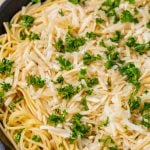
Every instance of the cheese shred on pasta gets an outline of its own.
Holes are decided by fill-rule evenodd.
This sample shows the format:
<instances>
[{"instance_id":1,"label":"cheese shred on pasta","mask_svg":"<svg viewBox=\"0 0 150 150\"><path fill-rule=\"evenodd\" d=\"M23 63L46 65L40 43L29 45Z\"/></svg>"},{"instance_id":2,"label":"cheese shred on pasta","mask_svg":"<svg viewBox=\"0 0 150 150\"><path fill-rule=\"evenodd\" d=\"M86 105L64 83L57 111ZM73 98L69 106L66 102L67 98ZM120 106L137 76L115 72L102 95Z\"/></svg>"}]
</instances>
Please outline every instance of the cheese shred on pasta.
<instances>
[{"instance_id":1,"label":"cheese shred on pasta","mask_svg":"<svg viewBox=\"0 0 150 150\"><path fill-rule=\"evenodd\" d=\"M0 112L1 128L6 134L17 150L103 150L150 150L150 0L54 0L56 1L46 0L45 2L32 4L32 3L25 7L13 17L10 23L3 23L7 33L0 35Z\"/></svg>"}]
</instances>

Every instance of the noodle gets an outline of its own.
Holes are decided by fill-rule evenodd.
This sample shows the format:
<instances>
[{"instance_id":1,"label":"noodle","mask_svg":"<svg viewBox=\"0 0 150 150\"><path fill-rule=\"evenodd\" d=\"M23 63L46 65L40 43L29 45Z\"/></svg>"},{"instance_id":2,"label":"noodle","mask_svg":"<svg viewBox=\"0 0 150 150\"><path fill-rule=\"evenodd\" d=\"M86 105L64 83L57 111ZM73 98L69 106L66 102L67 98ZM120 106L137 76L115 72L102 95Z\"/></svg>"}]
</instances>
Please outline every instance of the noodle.
<instances>
[{"instance_id":1,"label":"noodle","mask_svg":"<svg viewBox=\"0 0 150 150\"><path fill-rule=\"evenodd\" d=\"M104 0L100 1L96 0L78 1L76 5L74 0L47 0L43 3L31 3L15 15L9 23L3 23L7 33L0 35L0 119L2 123L0 127L6 134L14 146L16 150L108 150L146 150L150 149L150 72L150 16L149 12L150 8L150 0L133 0L133 3L128 0Z\"/></svg>"}]
</instances>

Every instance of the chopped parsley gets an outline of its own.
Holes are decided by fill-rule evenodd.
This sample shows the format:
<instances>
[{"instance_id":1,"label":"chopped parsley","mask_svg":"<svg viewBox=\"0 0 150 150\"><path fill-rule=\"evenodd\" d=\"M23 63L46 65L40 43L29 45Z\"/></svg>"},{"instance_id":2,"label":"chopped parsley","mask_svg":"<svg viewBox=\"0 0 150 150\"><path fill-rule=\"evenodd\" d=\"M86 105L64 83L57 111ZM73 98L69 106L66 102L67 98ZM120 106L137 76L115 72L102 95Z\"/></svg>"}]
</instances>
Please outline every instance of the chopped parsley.
<instances>
[{"instance_id":1,"label":"chopped parsley","mask_svg":"<svg viewBox=\"0 0 150 150\"><path fill-rule=\"evenodd\" d=\"M22 20L21 26L24 28L30 28L34 22L35 20L32 16L26 15L22 15L21 18L21 22Z\"/></svg>"},{"instance_id":2,"label":"chopped parsley","mask_svg":"<svg viewBox=\"0 0 150 150\"><path fill-rule=\"evenodd\" d=\"M64 16L64 13L62 9L60 9L58 13L62 16Z\"/></svg>"},{"instance_id":3,"label":"chopped parsley","mask_svg":"<svg viewBox=\"0 0 150 150\"><path fill-rule=\"evenodd\" d=\"M7 74L9 75L11 71L12 67L12 66L14 63L14 62L5 58L3 58L0 62L0 72L2 75Z\"/></svg>"},{"instance_id":4,"label":"chopped parsley","mask_svg":"<svg viewBox=\"0 0 150 150\"><path fill-rule=\"evenodd\" d=\"M133 37L129 37L127 40L126 45L129 47L131 47L135 45L136 41L137 40Z\"/></svg>"},{"instance_id":5,"label":"chopped parsley","mask_svg":"<svg viewBox=\"0 0 150 150\"><path fill-rule=\"evenodd\" d=\"M92 95L93 91L92 87L91 89L86 90L85 93L88 95Z\"/></svg>"},{"instance_id":6,"label":"chopped parsley","mask_svg":"<svg viewBox=\"0 0 150 150\"><path fill-rule=\"evenodd\" d=\"M119 7L120 3L120 0L106 0L106 1L102 3L102 5L108 7L108 9L113 9L117 7Z\"/></svg>"},{"instance_id":7,"label":"chopped parsley","mask_svg":"<svg viewBox=\"0 0 150 150\"><path fill-rule=\"evenodd\" d=\"M106 51L106 56L107 60L104 65L107 69L111 69L112 67L118 63L119 60L120 62L119 53L113 50L109 51Z\"/></svg>"},{"instance_id":8,"label":"chopped parsley","mask_svg":"<svg viewBox=\"0 0 150 150\"><path fill-rule=\"evenodd\" d=\"M64 80L63 76L59 76L56 81L58 83L63 83L64 81Z\"/></svg>"},{"instance_id":9,"label":"chopped parsley","mask_svg":"<svg viewBox=\"0 0 150 150\"><path fill-rule=\"evenodd\" d=\"M113 138L112 140L111 136L107 136L105 137L98 140L98 141L104 145L105 146L106 146L111 143L114 143Z\"/></svg>"},{"instance_id":10,"label":"chopped parsley","mask_svg":"<svg viewBox=\"0 0 150 150\"><path fill-rule=\"evenodd\" d=\"M20 38L21 40L25 40L27 36L24 32L20 32Z\"/></svg>"},{"instance_id":11,"label":"chopped parsley","mask_svg":"<svg viewBox=\"0 0 150 150\"><path fill-rule=\"evenodd\" d=\"M40 38L38 34L33 32L31 32L28 36L30 40L40 40Z\"/></svg>"},{"instance_id":12,"label":"chopped parsley","mask_svg":"<svg viewBox=\"0 0 150 150\"><path fill-rule=\"evenodd\" d=\"M139 88L140 84L139 77L140 79L140 74L141 74L139 69L132 63L128 63L126 64L121 67L120 68L119 70L122 75L126 75L127 77L128 82L133 84L136 88Z\"/></svg>"},{"instance_id":13,"label":"chopped parsley","mask_svg":"<svg viewBox=\"0 0 150 150\"><path fill-rule=\"evenodd\" d=\"M45 86L46 82L43 78L42 80L40 76L31 76L33 75L29 76L28 80L28 84L31 85L32 85L39 88L43 88Z\"/></svg>"},{"instance_id":14,"label":"chopped parsley","mask_svg":"<svg viewBox=\"0 0 150 150\"><path fill-rule=\"evenodd\" d=\"M99 35L93 32L87 32L86 35L86 37L90 39L94 39L99 36Z\"/></svg>"},{"instance_id":15,"label":"chopped parsley","mask_svg":"<svg viewBox=\"0 0 150 150\"><path fill-rule=\"evenodd\" d=\"M140 54L142 54L150 50L150 42L145 43L141 44L140 43L136 43L136 39L133 37L129 37L126 43L127 46L134 49L134 50Z\"/></svg>"},{"instance_id":16,"label":"chopped parsley","mask_svg":"<svg viewBox=\"0 0 150 150\"><path fill-rule=\"evenodd\" d=\"M130 12L131 11L125 10L123 12L122 11L121 22L125 23L125 22L138 23L138 19L133 16Z\"/></svg>"},{"instance_id":17,"label":"chopped parsley","mask_svg":"<svg viewBox=\"0 0 150 150\"><path fill-rule=\"evenodd\" d=\"M40 142L41 141L41 137L38 135L33 135L32 138L32 140L36 142Z\"/></svg>"},{"instance_id":18,"label":"chopped parsley","mask_svg":"<svg viewBox=\"0 0 150 150\"><path fill-rule=\"evenodd\" d=\"M56 40L56 44L55 45L57 50L61 51L59 52L64 52L65 47L63 43L63 41L60 37L57 42Z\"/></svg>"},{"instance_id":19,"label":"chopped parsley","mask_svg":"<svg viewBox=\"0 0 150 150\"><path fill-rule=\"evenodd\" d=\"M127 1L131 4L134 4L135 2L135 0L125 0Z\"/></svg>"},{"instance_id":20,"label":"chopped parsley","mask_svg":"<svg viewBox=\"0 0 150 150\"><path fill-rule=\"evenodd\" d=\"M9 110L14 110L14 108L15 108L17 103L21 101L23 98L22 96L18 97L14 102L9 102L11 103L7 106L11 109Z\"/></svg>"},{"instance_id":21,"label":"chopped parsley","mask_svg":"<svg viewBox=\"0 0 150 150\"><path fill-rule=\"evenodd\" d=\"M98 78L87 78L86 83L88 87L93 87L95 85L99 84L99 82Z\"/></svg>"},{"instance_id":22,"label":"chopped parsley","mask_svg":"<svg viewBox=\"0 0 150 150\"><path fill-rule=\"evenodd\" d=\"M69 70L73 69L73 66L70 61L66 59L61 56L60 56L55 59L59 62L61 70Z\"/></svg>"},{"instance_id":23,"label":"chopped parsley","mask_svg":"<svg viewBox=\"0 0 150 150\"><path fill-rule=\"evenodd\" d=\"M1 82L1 87L3 90L7 92L12 86L11 87L10 83L3 82L2 84Z\"/></svg>"},{"instance_id":24,"label":"chopped parsley","mask_svg":"<svg viewBox=\"0 0 150 150\"><path fill-rule=\"evenodd\" d=\"M138 52L140 54L142 54L150 50L150 42L146 43L142 43L144 44L136 43L134 46L134 50Z\"/></svg>"},{"instance_id":25,"label":"chopped parsley","mask_svg":"<svg viewBox=\"0 0 150 150\"><path fill-rule=\"evenodd\" d=\"M148 23L147 21L146 27L150 29L150 20Z\"/></svg>"},{"instance_id":26,"label":"chopped parsley","mask_svg":"<svg viewBox=\"0 0 150 150\"><path fill-rule=\"evenodd\" d=\"M85 1L87 0L67 0L70 2L74 4L80 4L85 5Z\"/></svg>"},{"instance_id":27,"label":"chopped parsley","mask_svg":"<svg viewBox=\"0 0 150 150\"><path fill-rule=\"evenodd\" d=\"M19 129L19 131L18 129L14 137L16 142L19 143L21 138L21 136L23 129Z\"/></svg>"},{"instance_id":28,"label":"chopped parsley","mask_svg":"<svg viewBox=\"0 0 150 150\"><path fill-rule=\"evenodd\" d=\"M66 36L66 40L65 51L67 52L71 52L78 51L79 47L84 45L86 41L85 38L79 37L80 38L72 36L69 32Z\"/></svg>"},{"instance_id":29,"label":"chopped parsley","mask_svg":"<svg viewBox=\"0 0 150 150\"><path fill-rule=\"evenodd\" d=\"M72 125L73 123L72 130L72 134L71 138L74 139L76 139L78 137L85 138L89 132L91 127L82 123L81 120L81 119L83 116L78 113L74 115L72 119Z\"/></svg>"},{"instance_id":30,"label":"chopped parsley","mask_svg":"<svg viewBox=\"0 0 150 150\"><path fill-rule=\"evenodd\" d=\"M31 0L32 3L40 3L42 1L40 0Z\"/></svg>"},{"instance_id":31,"label":"chopped parsley","mask_svg":"<svg viewBox=\"0 0 150 150\"><path fill-rule=\"evenodd\" d=\"M82 105L84 110L89 110L87 103L86 97L84 97L81 102L81 106Z\"/></svg>"},{"instance_id":32,"label":"chopped parsley","mask_svg":"<svg viewBox=\"0 0 150 150\"><path fill-rule=\"evenodd\" d=\"M47 118L47 123L52 123L56 126L60 123L61 123L65 122L67 113L66 111L62 111L64 112L60 114L53 114L49 115L48 120Z\"/></svg>"},{"instance_id":33,"label":"chopped parsley","mask_svg":"<svg viewBox=\"0 0 150 150\"><path fill-rule=\"evenodd\" d=\"M150 126L150 102L144 102L144 106L142 112L142 122L141 122L143 126L147 127L149 130Z\"/></svg>"},{"instance_id":34,"label":"chopped parsley","mask_svg":"<svg viewBox=\"0 0 150 150\"><path fill-rule=\"evenodd\" d=\"M87 69L80 69L79 76L79 81L82 81L80 80L85 79L85 75L87 74Z\"/></svg>"},{"instance_id":35,"label":"chopped parsley","mask_svg":"<svg viewBox=\"0 0 150 150\"><path fill-rule=\"evenodd\" d=\"M140 107L141 102L141 98L139 97L135 98L133 94L131 94L131 95L128 102L130 108L130 112L133 113L133 111Z\"/></svg>"},{"instance_id":36,"label":"chopped parsley","mask_svg":"<svg viewBox=\"0 0 150 150\"><path fill-rule=\"evenodd\" d=\"M65 40L65 45L62 39L60 38L57 40L55 46L56 44L56 49L57 49L61 52L71 52L69 53L73 52L78 51L80 46L83 46L84 45L86 41L85 38L81 37L74 37L72 34L68 33L67 34Z\"/></svg>"},{"instance_id":37,"label":"chopped parsley","mask_svg":"<svg viewBox=\"0 0 150 150\"><path fill-rule=\"evenodd\" d=\"M106 127L109 123L109 117L107 117L107 118L99 123L99 128L104 127Z\"/></svg>"},{"instance_id":38,"label":"chopped parsley","mask_svg":"<svg viewBox=\"0 0 150 150\"><path fill-rule=\"evenodd\" d=\"M96 18L96 24L101 24L105 22L105 20L101 18Z\"/></svg>"},{"instance_id":39,"label":"chopped parsley","mask_svg":"<svg viewBox=\"0 0 150 150\"><path fill-rule=\"evenodd\" d=\"M79 89L79 87L71 85L72 84L67 84L69 85L65 85L57 89L59 95L60 94L61 95L63 99L71 99L74 95L78 93Z\"/></svg>"},{"instance_id":40,"label":"chopped parsley","mask_svg":"<svg viewBox=\"0 0 150 150\"><path fill-rule=\"evenodd\" d=\"M93 62L97 60L101 60L101 56L99 54L96 56L93 55L87 52L85 52L83 56L83 61L84 65L89 65Z\"/></svg>"},{"instance_id":41,"label":"chopped parsley","mask_svg":"<svg viewBox=\"0 0 150 150\"><path fill-rule=\"evenodd\" d=\"M120 31L116 31L114 36L109 39L113 42L119 42L122 37L121 32Z\"/></svg>"},{"instance_id":42,"label":"chopped parsley","mask_svg":"<svg viewBox=\"0 0 150 150\"><path fill-rule=\"evenodd\" d=\"M3 103L3 101L4 91L0 91L0 107Z\"/></svg>"},{"instance_id":43,"label":"chopped parsley","mask_svg":"<svg viewBox=\"0 0 150 150\"><path fill-rule=\"evenodd\" d=\"M109 147L109 150L117 150L119 149L115 146L113 147Z\"/></svg>"}]
</instances>

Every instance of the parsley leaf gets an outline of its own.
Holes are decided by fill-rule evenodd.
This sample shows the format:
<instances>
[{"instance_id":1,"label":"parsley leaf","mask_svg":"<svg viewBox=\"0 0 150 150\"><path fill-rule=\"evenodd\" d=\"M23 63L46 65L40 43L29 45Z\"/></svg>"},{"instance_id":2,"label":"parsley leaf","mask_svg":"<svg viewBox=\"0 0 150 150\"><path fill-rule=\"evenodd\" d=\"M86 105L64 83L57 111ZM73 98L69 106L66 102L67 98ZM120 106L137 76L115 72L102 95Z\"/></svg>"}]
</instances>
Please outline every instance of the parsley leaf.
<instances>
[{"instance_id":1,"label":"parsley leaf","mask_svg":"<svg viewBox=\"0 0 150 150\"><path fill-rule=\"evenodd\" d=\"M93 62L97 60L101 60L101 56L99 54L96 56L93 55L87 52L85 52L83 56L83 61L84 65L89 65Z\"/></svg>"},{"instance_id":2,"label":"parsley leaf","mask_svg":"<svg viewBox=\"0 0 150 150\"><path fill-rule=\"evenodd\" d=\"M133 16L130 12L131 11L125 10L123 12L122 11L121 22L125 23L125 22L138 23L138 19Z\"/></svg>"},{"instance_id":3,"label":"parsley leaf","mask_svg":"<svg viewBox=\"0 0 150 150\"><path fill-rule=\"evenodd\" d=\"M111 69L113 66L117 64L117 62L121 59L119 57L119 53L114 51L106 51L106 56L107 60L105 64L104 64L107 69Z\"/></svg>"},{"instance_id":4,"label":"parsley leaf","mask_svg":"<svg viewBox=\"0 0 150 150\"><path fill-rule=\"evenodd\" d=\"M100 24L105 22L105 20L101 18L96 18L96 24Z\"/></svg>"},{"instance_id":5,"label":"parsley leaf","mask_svg":"<svg viewBox=\"0 0 150 150\"><path fill-rule=\"evenodd\" d=\"M135 2L135 0L125 0L127 1L131 4L134 4Z\"/></svg>"},{"instance_id":6,"label":"parsley leaf","mask_svg":"<svg viewBox=\"0 0 150 150\"><path fill-rule=\"evenodd\" d=\"M32 138L32 140L36 142L40 142L41 141L41 137L38 135L33 135Z\"/></svg>"},{"instance_id":7,"label":"parsley leaf","mask_svg":"<svg viewBox=\"0 0 150 150\"><path fill-rule=\"evenodd\" d=\"M86 97L84 97L81 102L81 106L82 105L84 110L89 110L87 103Z\"/></svg>"},{"instance_id":8,"label":"parsley leaf","mask_svg":"<svg viewBox=\"0 0 150 150\"><path fill-rule=\"evenodd\" d=\"M85 138L89 132L91 127L82 123L81 121L82 115L81 116L78 112L78 114L75 114L72 119L73 126L72 129L72 138L74 139L78 137L79 135L81 138Z\"/></svg>"},{"instance_id":9,"label":"parsley leaf","mask_svg":"<svg viewBox=\"0 0 150 150\"><path fill-rule=\"evenodd\" d=\"M21 18L21 22L22 20L21 26L24 28L30 28L34 22L35 20L32 16L26 15L22 15Z\"/></svg>"},{"instance_id":10,"label":"parsley leaf","mask_svg":"<svg viewBox=\"0 0 150 150\"><path fill-rule=\"evenodd\" d=\"M144 106L142 112L142 120L141 124L149 129L150 127L150 102L144 102Z\"/></svg>"},{"instance_id":11,"label":"parsley leaf","mask_svg":"<svg viewBox=\"0 0 150 150\"><path fill-rule=\"evenodd\" d=\"M87 0L67 0L70 2L74 4L81 4L85 5L85 1Z\"/></svg>"},{"instance_id":12,"label":"parsley leaf","mask_svg":"<svg viewBox=\"0 0 150 150\"><path fill-rule=\"evenodd\" d=\"M3 101L4 91L0 91L0 107L3 103Z\"/></svg>"},{"instance_id":13,"label":"parsley leaf","mask_svg":"<svg viewBox=\"0 0 150 150\"><path fill-rule=\"evenodd\" d=\"M132 93L131 95L128 102L130 109L131 113L133 113L133 111L140 107L141 102L141 98L140 97L134 98L134 96Z\"/></svg>"},{"instance_id":14,"label":"parsley leaf","mask_svg":"<svg viewBox=\"0 0 150 150\"><path fill-rule=\"evenodd\" d=\"M65 47L63 43L63 41L60 37L57 42L56 40L56 44L55 45L57 50L61 51L59 52L64 52Z\"/></svg>"},{"instance_id":15,"label":"parsley leaf","mask_svg":"<svg viewBox=\"0 0 150 150\"><path fill-rule=\"evenodd\" d=\"M2 75L6 74L10 74L12 67L12 66L14 63L14 62L9 60L5 58L3 58L0 62L0 72Z\"/></svg>"},{"instance_id":16,"label":"parsley leaf","mask_svg":"<svg viewBox=\"0 0 150 150\"><path fill-rule=\"evenodd\" d=\"M20 142L21 136L23 129L21 129L17 130L17 131L14 138L15 138L15 140L18 144Z\"/></svg>"},{"instance_id":17,"label":"parsley leaf","mask_svg":"<svg viewBox=\"0 0 150 150\"><path fill-rule=\"evenodd\" d=\"M63 76L59 76L56 81L58 82L56 83L63 83L64 81L64 80Z\"/></svg>"},{"instance_id":18,"label":"parsley leaf","mask_svg":"<svg viewBox=\"0 0 150 150\"><path fill-rule=\"evenodd\" d=\"M119 7L120 3L120 0L106 0L106 1L102 3L102 5L108 7L109 9L113 9L117 7Z\"/></svg>"},{"instance_id":19,"label":"parsley leaf","mask_svg":"<svg viewBox=\"0 0 150 150\"><path fill-rule=\"evenodd\" d=\"M11 87L10 83L3 82L2 84L1 82L1 87L3 90L7 92L12 86Z\"/></svg>"},{"instance_id":20,"label":"parsley leaf","mask_svg":"<svg viewBox=\"0 0 150 150\"><path fill-rule=\"evenodd\" d=\"M21 40L25 40L27 36L24 32L20 32L20 38Z\"/></svg>"},{"instance_id":21,"label":"parsley leaf","mask_svg":"<svg viewBox=\"0 0 150 150\"><path fill-rule=\"evenodd\" d=\"M148 23L147 21L146 27L150 29L150 20Z\"/></svg>"},{"instance_id":22,"label":"parsley leaf","mask_svg":"<svg viewBox=\"0 0 150 150\"><path fill-rule=\"evenodd\" d=\"M138 43L134 44L134 50L138 52L140 54L142 54L150 50L150 42L146 43L144 43L142 44Z\"/></svg>"},{"instance_id":23,"label":"parsley leaf","mask_svg":"<svg viewBox=\"0 0 150 150\"><path fill-rule=\"evenodd\" d=\"M98 141L104 145L105 146L111 143L114 143L113 138L112 140L111 136L107 136L104 138L102 138L98 140Z\"/></svg>"},{"instance_id":24,"label":"parsley leaf","mask_svg":"<svg viewBox=\"0 0 150 150\"><path fill-rule=\"evenodd\" d=\"M65 52L71 52L78 51L79 47L84 45L86 41L85 38L80 37L80 38L72 36L69 32L66 36L66 43L65 48Z\"/></svg>"},{"instance_id":25,"label":"parsley leaf","mask_svg":"<svg viewBox=\"0 0 150 150\"><path fill-rule=\"evenodd\" d=\"M126 75L127 77L128 82L133 84L137 89L140 85L140 80L139 82L140 74L141 74L139 69L132 63L128 63L126 64L121 67L120 68L119 70L122 75Z\"/></svg>"},{"instance_id":26,"label":"parsley leaf","mask_svg":"<svg viewBox=\"0 0 150 150\"><path fill-rule=\"evenodd\" d=\"M109 117L106 118L106 119L100 122L98 126L99 126L99 128L106 126L105 127L109 124Z\"/></svg>"},{"instance_id":27,"label":"parsley leaf","mask_svg":"<svg viewBox=\"0 0 150 150\"><path fill-rule=\"evenodd\" d=\"M86 35L86 37L90 39L95 39L98 35L99 37L99 35L93 32L87 32Z\"/></svg>"},{"instance_id":28,"label":"parsley leaf","mask_svg":"<svg viewBox=\"0 0 150 150\"><path fill-rule=\"evenodd\" d=\"M85 78L85 76L87 73L87 69L80 69L79 76L79 81L80 81Z\"/></svg>"},{"instance_id":29,"label":"parsley leaf","mask_svg":"<svg viewBox=\"0 0 150 150\"><path fill-rule=\"evenodd\" d=\"M58 13L62 16L64 16L64 13L62 9L61 10L60 9Z\"/></svg>"},{"instance_id":30,"label":"parsley leaf","mask_svg":"<svg viewBox=\"0 0 150 150\"><path fill-rule=\"evenodd\" d=\"M66 59L61 56L60 56L55 59L59 62L61 70L69 70L73 69L73 66L70 61Z\"/></svg>"},{"instance_id":31,"label":"parsley leaf","mask_svg":"<svg viewBox=\"0 0 150 150\"><path fill-rule=\"evenodd\" d=\"M131 47L135 45L136 41L137 40L133 37L129 37L127 40L126 45L129 47Z\"/></svg>"},{"instance_id":32,"label":"parsley leaf","mask_svg":"<svg viewBox=\"0 0 150 150\"><path fill-rule=\"evenodd\" d=\"M33 32L31 32L28 36L30 40L40 40L40 39L39 35Z\"/></svg>"},{"instance_id":33,"label":"parsley leaf","mask_svg":"<svg viewBox=\"0 0 150 150\"><path fill-rule=\"evenodd\" d=\"M79 87L71 85L72 84L68 84L68 85L63 86L57 89L59 95L60 94L61 95L63 99L71 99L74 95L78 93L79 89Z\"/></svg>"},{"instance_id":34,"label":"parsley leaf","mask_svg":"<svg viewBox=\"0 0 150 150\"><path fill-rule=\"evenodd\" d=\"M116 31L114 36L109 39L113 42L119 42L119 41L122 37L121 32L120 31Z\"/></svg>"},{"instance_id":35,"label":"parsley leaf","mask_svg":"<svg viewBox=\"0 0 150 150\"><path fill-rule=\"evenodd\" d=\"M28 80L28 84L31 85L41 88L45 86L46 82L45 80L42 80L40 76L31 76L33 75L29 76Z\"/></svg>"},{"instance_id":36,"label":"parsley leaf","mask_svg":"<svg viewBox=\"0 0 150 150\"><path fill-rule=\"evenodd\" d=\"M53 123L56 127L57 125L57 124L65 122L65 115L60 114L62 115L52 114L50 115L49 116L47 122L48 123Z\"/></svg>"},{"instance_id":37,"label":"parsley leaf","mask_svg":"<svg viewBox=\"0 0 150 150\"><path fill-rule=\"evenodd\" d=\"M88 87L91 87L95 85L99 84L99 82L98 78L87 78L86 83Z\"/></svg>"}]
</instances>

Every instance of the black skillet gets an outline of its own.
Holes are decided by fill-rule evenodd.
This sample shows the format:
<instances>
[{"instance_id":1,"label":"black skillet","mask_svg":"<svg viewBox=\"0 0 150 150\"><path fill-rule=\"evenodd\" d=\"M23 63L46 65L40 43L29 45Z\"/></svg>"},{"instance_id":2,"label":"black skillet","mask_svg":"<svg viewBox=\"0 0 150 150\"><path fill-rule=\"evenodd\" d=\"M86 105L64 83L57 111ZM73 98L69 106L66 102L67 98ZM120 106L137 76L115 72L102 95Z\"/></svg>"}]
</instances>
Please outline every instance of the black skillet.
<instances>
[{"instance_id":1,"label":"black skillet","mask_svg":"<svg viewBox=\"0 0 150 150\"><path fill-rule=\"evenodd\" d=\"M25 6L30 2L32 1L30 0L5 0L2 4L1 6L0 4L0 34L6 33L5 32L5 30L3 26L3 22L9 22L10 20L14 15L16 13L23 7L21 6ZM0 127L0 150L15 150L14 146L11 143L7 138L3 130L2 131ZM0 124L1 125L2 125L1 121Z\"/></svg>"}]
</instances>

